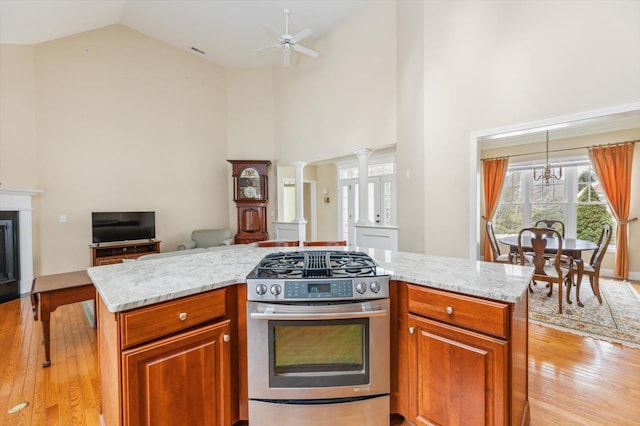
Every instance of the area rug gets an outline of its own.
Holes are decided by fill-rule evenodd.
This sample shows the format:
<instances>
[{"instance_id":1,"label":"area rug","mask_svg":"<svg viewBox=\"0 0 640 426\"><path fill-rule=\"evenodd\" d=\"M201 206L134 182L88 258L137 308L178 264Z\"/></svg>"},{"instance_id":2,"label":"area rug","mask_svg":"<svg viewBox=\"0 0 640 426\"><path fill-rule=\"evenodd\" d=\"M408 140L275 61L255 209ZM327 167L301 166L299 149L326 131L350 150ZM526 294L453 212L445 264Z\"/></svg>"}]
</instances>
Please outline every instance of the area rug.
<instances>
[{"instance_id":1,"label":"area rug","mask_svg":"<svg viewBox=\"0 0 640 426\"><path fill-rule=\"evenodd\" d=\"M534 292L529 294L529 318L530 322L580 335L633 347L640 348L640 297L629 282L600 279L600 291L603 301L602 306L592 291L587 276L581 284L581 297L584 307L579 307L575 300L575 286L571 294L572 304L566 304L565 294L563 292L563 314L558 314L557 286L551 297L547 297L548 288L541 282L533 286Z\"/></svg>"}]
</instances>

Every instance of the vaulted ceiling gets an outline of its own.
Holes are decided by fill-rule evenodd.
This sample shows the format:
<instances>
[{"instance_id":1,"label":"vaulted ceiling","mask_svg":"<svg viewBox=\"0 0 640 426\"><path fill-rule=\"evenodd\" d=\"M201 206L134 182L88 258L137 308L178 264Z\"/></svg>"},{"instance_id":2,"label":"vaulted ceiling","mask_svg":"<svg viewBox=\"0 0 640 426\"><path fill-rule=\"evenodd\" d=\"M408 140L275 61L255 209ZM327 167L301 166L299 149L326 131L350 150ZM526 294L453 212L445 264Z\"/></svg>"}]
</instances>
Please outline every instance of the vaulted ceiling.
<instances>
[{"instance_id":1,"label":"vaulted ceiling","mask_svg":"<svg viewBox=\"0 0 640 426\"><path fill-rule=\"evenodd\" d=\"M367 5L372 0L143 0L0 0L0 44L36 44L118 23L197 55L202 55L208 60L227 67L268 67L280 64L283 58L276 53L265 55L255 54L254 49L275 43L263 26L268 25L279 34L284 33L285 25L284 8L290 9L290 35L294 34L309 26L313 32L302 44L312 49L314 41L339 25ZM198 54L192 47L204 52Z\"/></svg>"}]
</instances>

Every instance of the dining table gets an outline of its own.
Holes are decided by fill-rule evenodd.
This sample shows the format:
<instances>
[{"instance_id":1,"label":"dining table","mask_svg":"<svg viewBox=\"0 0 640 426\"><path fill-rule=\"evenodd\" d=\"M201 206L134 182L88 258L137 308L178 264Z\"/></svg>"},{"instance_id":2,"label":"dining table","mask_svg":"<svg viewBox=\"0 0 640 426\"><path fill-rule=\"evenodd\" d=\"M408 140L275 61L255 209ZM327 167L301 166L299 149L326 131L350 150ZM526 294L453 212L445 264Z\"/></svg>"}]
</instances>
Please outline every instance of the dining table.
<instances>
[{"instance_id":1,"label":"dining table","mask_svg":"<svg viewBox=\"0 0 640 426\"><path fill-rule=\"evenodd\" d=\"M598 245L591 241L568 237L562 239L562 254L571 256L575 261L577 275L576 286L576 295L579 306L583 306L579 299L580 287L584 271L584 264L582 260L582 251L592 251L597 249ZM499 243L510 247L510 253L518 254L518 235L506 235L497 239ZM559 246L559 239L554 237L546 238L547 242L545 253L555 254ZM522 244L524 250L529 251L532 249L531 238L523 235ZM571 303L569 300L571 289L567 289L567 301Z\"/></svg>"}]
</instances>

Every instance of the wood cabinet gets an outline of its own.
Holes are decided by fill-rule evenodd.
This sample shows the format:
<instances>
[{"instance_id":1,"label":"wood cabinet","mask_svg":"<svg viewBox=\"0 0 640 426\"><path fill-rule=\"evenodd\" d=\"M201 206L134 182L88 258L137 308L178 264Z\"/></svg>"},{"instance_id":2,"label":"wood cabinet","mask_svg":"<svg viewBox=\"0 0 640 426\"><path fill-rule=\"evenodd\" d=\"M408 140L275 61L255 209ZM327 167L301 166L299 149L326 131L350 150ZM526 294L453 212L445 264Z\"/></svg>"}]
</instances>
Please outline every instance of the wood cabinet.
<instances>
[{"instance_id":1,"label":"wood cabinet","mask_svg":"<svg viewBox=\"0 0 640 426\"><path fill-rule=\"evenodd\" d=\"M91 266L97 266L120 263L125 259L136 259L142 255L160 252L160 241L147 241L129 242L103 243L97 245L90 245L91 257Z\"/></svg>"},{"instance_id":2,"label":"wood cabinet","mask_svg":"<svg viewBox=\"0 0 640 426\"><path fill-rule=\"evenodd\" d=\"M230 347L227 343L230 331L229 319L218 323L174 336L127 351L123 352L123 382L124 424L133 425L165 425L170 426L182 424L197 425L217 425L222 426L230 424Z\"/></svg>"},{"instance_id":3,"label":"wood cabinet","mask_svg":"<svg viewBox=\"0 0 640 426\"><path fill-rule=\"evenodd\" d=\"M501 303L398 282L398 338L399 354L395 368L399 377L405 376L406 380L392 380L395 386L395 409L413 424L490 425L529 424L529 411L527 397L527 297L526 290L519 304Z\"/></svg>"},{"instance_id":4,"label":"wood cabinet","mask_svg":"<svg viewBox=\"0 0 640 426\"><path fill-rule=\"evenodd\" d=\"M102 405L100 419L101 425L165 425L188 424L223 426L230 425L237 420L237 413L232 413L232 402L239 397L232 393L232 331L234 327L229 316L227 306L235 306L235 299L227 297L227 289L220 289L118 313L108 312L101 298L98 305L99 330L98 337Z\"/></svg>"}]
</instances>

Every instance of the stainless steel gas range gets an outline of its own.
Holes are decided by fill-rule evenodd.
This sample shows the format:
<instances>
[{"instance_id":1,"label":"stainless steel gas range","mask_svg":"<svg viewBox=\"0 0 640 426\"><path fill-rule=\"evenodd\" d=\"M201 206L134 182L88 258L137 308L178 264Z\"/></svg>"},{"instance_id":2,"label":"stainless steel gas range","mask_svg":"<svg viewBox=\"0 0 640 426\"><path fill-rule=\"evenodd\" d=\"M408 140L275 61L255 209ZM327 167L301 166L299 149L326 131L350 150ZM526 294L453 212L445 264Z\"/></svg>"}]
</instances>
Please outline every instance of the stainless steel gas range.
<instances>
[{"instance_id":1,"label":"stainless steel gas range","mask_svg":"<svg viewBox=\"0 0 640 426\"><path fill-rule=\"evenodd\" d=\"M269 253L247 277L247 316L249 395L249 423L260 425L296 426L361 425L389 425L390 362L389 353L389 276L364 252L316 250L308 251Z\"/></svg>"}]
</instances>

